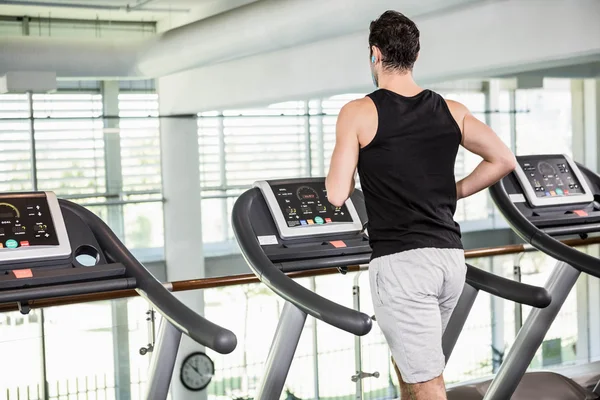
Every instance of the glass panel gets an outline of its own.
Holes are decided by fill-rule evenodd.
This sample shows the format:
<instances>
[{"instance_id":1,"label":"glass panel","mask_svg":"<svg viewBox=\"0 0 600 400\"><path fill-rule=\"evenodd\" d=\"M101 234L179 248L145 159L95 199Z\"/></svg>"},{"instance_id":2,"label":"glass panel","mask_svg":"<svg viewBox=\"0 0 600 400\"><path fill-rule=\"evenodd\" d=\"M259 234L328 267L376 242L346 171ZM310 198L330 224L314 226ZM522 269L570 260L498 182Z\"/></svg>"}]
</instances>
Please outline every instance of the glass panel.
<instances>
[{"instance_id":1,"label":"glass panel","mask_svg":"<svg viewBox=\"0 0 600 400\"><path fill-rule=\"evenodd\" d=\"M109 400L115 398L114 390L115 386L115 366L113 342L113 328L112 309L110 301L90 303L44 309L45 327L46 370L50 398L57 399L69 394L75 394L78 389L85 387L87 392L92 392Z\"/></svg>"},{"instance_id":2,"label":"glass panel","mask_svg":"<svg viewBox=\"0 0 600 400\"><path fill-rule=\"evenodd\" d=\"M227 238L228 227L230 219L226 218L225 208L227 199L223 198L206 198L202 200L201 210L202 214L202 221L203 243L216 243L225 241Z\"/></svg>"},{"instance_id":3,"label":"glass panel","mask_svg":"<svg viewBox=\"0 0 600 400\"><path fill-rule=\"evenodd\" d=\"M43 370L41 314L41 310L32 310L29 315L23 315L19 312L12 312L0 314L0 363L0 399L25 399L29 397L33 399L41 398L40 395L43 389L41 385L43 381Z\"/></svg>"},{"instance_id":4,"label":"glass panel","mask_svg":"<svg viewBox=\"0 0 600 400\"><path fill-rule=\"evenodd\" d=\"M126 204L123 207L125 234L125 243L128 248L149 248L164 247L164 241L163 205L162 202L155 202L151 203Z\"/></svg>"},{"instance_id":5,"label":"glass panel","mask_svg":"<svg viewBox=\"0 0 600 400\"><path fill-rule=\"evenodd\" d=\"M122 179L123 191L127 192L146 191L161 191L161 184L160 132L159 128L160 122L158 118L151 118L158 116L158 95L153 93L119 93L119 130L121 150Z\"/></svg>"},{"instance_id":6,"label":"glass panel","mask_svg":"<svg viewBox=\"0 0 600 400\"><path fill-rule=\"evenodd\" d=\"M3 154L0 158L0 191L23 191L32 189L31 160L31 140L29 120L25 119L29 117L29 108L27 95L13 94L0 94L0 154Z\"/></svg>"},{"instance_id":7,"label":"glass panel","mask_svg":"<svg viewBox=\"0 0 600 400\"><path fill-rule=\"evenodd\" d=\"M572 156L572 118L570 80L566 79L545 79L544 88L538 89L517 90L516 97L517 108L527 110L527 112L516 114L517 130L517 140L516 155L552 153L565 153Z\"/></svg>"}]
</instances>

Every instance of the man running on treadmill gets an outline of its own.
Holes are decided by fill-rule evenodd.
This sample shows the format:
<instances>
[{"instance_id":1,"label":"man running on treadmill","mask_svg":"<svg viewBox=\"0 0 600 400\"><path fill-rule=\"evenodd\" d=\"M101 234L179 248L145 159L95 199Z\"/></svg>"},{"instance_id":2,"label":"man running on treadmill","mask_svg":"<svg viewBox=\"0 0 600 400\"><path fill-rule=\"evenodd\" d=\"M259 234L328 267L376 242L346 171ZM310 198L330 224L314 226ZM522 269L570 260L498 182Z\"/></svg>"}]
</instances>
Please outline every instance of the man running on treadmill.
<instances>
[{"instance_id":1,"label":"man running on treadmill","mask_svg":"<svg viewBox=\"0 0 600 400\"><path fill-rule=\"evenodd\" d=\"M366 203L369 239L373 251L369 268L371 288L376 318L390 348L400 383L402 399L429 400L447 399L443 375L445 359L442 349L442 334L464 286L466 270L460 227L454 220L456 202L490 186L512 171L516 165L515 157L492 130L473 116L465 106L457 102L445 99L435 92L419 87L413 79L412 70L420 52L419 29L409 18L395 11L387 11L370 24L369 46L372 77L377 90L363 98L348 103L341 110L337 121L336 141L326 182L328 200L335 206L341 206L349 197L355 187L354 176L357 169ZM484 159L466 178L456 182L454 172L455 159L460 145Z\"/></svg>"}]
</instances>

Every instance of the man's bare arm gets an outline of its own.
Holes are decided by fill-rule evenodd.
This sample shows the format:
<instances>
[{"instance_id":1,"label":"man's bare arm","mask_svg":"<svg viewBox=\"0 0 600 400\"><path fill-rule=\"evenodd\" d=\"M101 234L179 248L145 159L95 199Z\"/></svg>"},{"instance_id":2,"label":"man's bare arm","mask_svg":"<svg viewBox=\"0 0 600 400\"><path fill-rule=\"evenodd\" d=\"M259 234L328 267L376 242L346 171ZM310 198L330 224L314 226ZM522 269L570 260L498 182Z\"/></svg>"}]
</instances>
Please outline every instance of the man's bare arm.
<instances>
[{"instance_id":1,"label":"man's bare arm","mask_svg":"<svg viewBox=\"0 0 600 400\"><path fill-rule=\"evenodd\" d=\"M335 206L339 207L342 206L354 190L355 183L354 178L358 161L359 149L357 116L361 107L359 101L354 101L345 105L340 111L336 125L336 142L331 159L329 171L326 180L326 185L328 201Z\"/></svg>"},{"instance_id":2,"label":"man's bare arm","mask_svg":"<svg viewBox=\"0 0 600 400\"><path fill-rule=\"evenodd\" d=\"M458 115L462 116L459 124L462 132L462 146L471 152L478 155L483 158L482 162L467 176L463 179L457 182L457 198L459 199L468 197L492 185L514 170L516 163L515 157L511 151L502 141L491 128L473 116L465 106L457 102L447 100L448 104L454 116Z\"/></svg>"}]
</instances>

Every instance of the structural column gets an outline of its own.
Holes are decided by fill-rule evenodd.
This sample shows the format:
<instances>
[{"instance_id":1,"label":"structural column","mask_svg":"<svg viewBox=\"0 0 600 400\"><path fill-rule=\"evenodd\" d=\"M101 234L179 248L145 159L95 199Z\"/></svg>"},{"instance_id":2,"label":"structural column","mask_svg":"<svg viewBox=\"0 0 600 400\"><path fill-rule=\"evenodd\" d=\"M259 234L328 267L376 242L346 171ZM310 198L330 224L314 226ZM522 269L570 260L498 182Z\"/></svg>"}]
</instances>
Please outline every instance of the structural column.
<instances>
[{"instance_id":1,"label":"structural column","mask_svg":"<svg viewBox=\"0 0 600 400\"><path fill-rule=\"evenodd\" d=\"M113 198L118 199L122 191L122 180L121 147L118 118L113 118L119 115L119 81L104 81L101 85L104 121L103 125L104 131L106 191ZM116 386L116 400L128 400L131 396L130 348L129 343L128 304L126 299L111 301L114 371ZM120 238L124 239L124 229L123 208L122 204L108 207L107 214L107 223Z\"/></svg>"},{"instance_id":2,"label":"structural column","mask_svg":"<svg viewBox=\"0 0 600 400\"><path fill-rule=\"evenodd\" d=\"M574 160L580 162L596 173L600 172L600 164L598 158L600 154L600 79L586 79L584 80L572 80L571 90L572 102L572 130L573 134L572 151ZM595 361L600 360L600 344L597 339L600 335L600 280L583 274L577 284L578 334L577 357L578 361ZM589 250L594 256L599 257L600 253L595 247Z\"/></svg>"},{"instance_id":3,"label":"structural column","mask_svg":"<svg viewBox=\"0 0 600 400\"><path fill-rule=\"evenodd\" d=\"M204 266L201 209L201 197L197 122L195 118L161 118L160 125L162 165L162 178L164 202L165 256L167 280L172 281L205 277ZM188 355L203 348L183 334L171 385L172 400L199 400L207 398L206 390L199 393L187 390L183 385L180 378L181 363ZM203 313L204 304L202 291L190 291L177 294L178 298L195 311Z\"/></svg>"},{"instance_id":4,"label":"structural column","mask_svg":"<svg viewBox=\"0 0 600 400\"><path fill-rule=\"evenodd\" d=\"M492 368L494 373L497 371L501 363L501 358L500 354L504 353L505 342L504 337L504 300L495 296L490 296L491 324L492 350ZM485 102L487 113L484 121L495 130L499 125L499 115L492 112L500 109L500 80L492 80L484 84ZM503 277L502 265L494 262L494 258L490 258L490 271ZM493 208L493 203L488 195L488 206Z\"/></svg>"}]
</instances>

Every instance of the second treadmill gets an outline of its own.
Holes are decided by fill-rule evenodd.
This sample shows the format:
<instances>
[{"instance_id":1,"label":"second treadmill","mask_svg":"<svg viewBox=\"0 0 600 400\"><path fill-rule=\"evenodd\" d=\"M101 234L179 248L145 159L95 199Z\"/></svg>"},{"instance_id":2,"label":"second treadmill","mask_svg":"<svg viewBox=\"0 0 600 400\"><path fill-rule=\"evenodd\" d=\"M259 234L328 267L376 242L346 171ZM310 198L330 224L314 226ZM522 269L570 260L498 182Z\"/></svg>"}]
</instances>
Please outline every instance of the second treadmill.
<instances>
[{"instance_id":1,"label":"second treadmill","mask_svg":"<svg viewBox=\"0 0 600 400\"><path fill-rule=\"evenodd\" d=\"M343 273L351 266L368 264L371 254L367 233L363 228L367 221L363 195L357 189L343 207L335 207L327 201L324 178L300 178L256 182L253 188L243 193L237 200L233 208L232 223L235 235L244 256L250 267L261 281L286 301L266 364L266 371L255 399L260 400L272 400L280 397L308 314L349 333L361 336L369 333L373 324L369 316L326 299L300 285L287 276L286 272L336 267ZM506 299L535 307L548 307L551 299L546 289L509 280L468 265L466 285L444 335L443 347L446 358L450 356L480 289Z\"/></svg>"},{"instance_id":2,"label":"second treadmill","mask_svg":"<svg viewBox=\"0 0 600 400\"><path fill-rule=\"evenodd\" d=\"M600 205L596 200L600 195L600 177L563 154L517 156L516 170L490 188L492 199L513 230L524 240L542 252L556 259L557 263L545 286L552 297L551 306L531 311L494 379L464 388L457 388L454 399L475 399L496 400L516 399L583 400L600 399L600 389L597 385L592 391L580 386L571 379L554 372L544 371L525 373L556 317L582 272L600 278L600 259L579 251L562 243L557 237L576 235L586 238L588 234L600 231Z\"/></svg>"}]
</instances>

